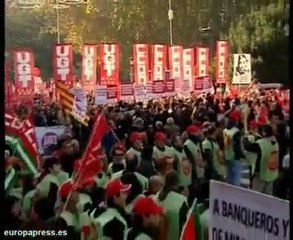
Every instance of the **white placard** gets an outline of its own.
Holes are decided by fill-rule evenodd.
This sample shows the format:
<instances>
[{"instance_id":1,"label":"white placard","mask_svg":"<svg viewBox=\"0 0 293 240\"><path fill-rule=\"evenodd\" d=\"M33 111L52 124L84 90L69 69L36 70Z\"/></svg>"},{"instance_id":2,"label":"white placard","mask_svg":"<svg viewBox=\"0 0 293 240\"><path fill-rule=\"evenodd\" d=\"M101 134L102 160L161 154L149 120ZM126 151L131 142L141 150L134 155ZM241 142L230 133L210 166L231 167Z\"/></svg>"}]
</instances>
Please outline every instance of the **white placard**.
<instances>
[{"instance_id":1,"label":"white placard","mask_svg":"<svg viewBox=\"0 0 293 240\"><path fill-rule=\"evenodd\" d=\"M95 91L95 105L102 105L107 103L107 86L103 86L99 85L99 87L98 85Z\"/></svg>"},{"instance_id":2,"label":"white placard","mask_svg":"<svg viewBox=\"0 0 293 240\"><path fill-rule=\"evenodd\" d=\"M146 97L145 88L143 85L137 85L139 86L135 86L134 92L135 96L135 101L138 102L144 102Z\"/></svg>"},{"instance_id":3,"label":"white placard","mask_svg":"<svg viewBox=\"0 0 293 240\"><path fill-rule=\"evenodd\" d=\"M75 88L72 90L75 96L74 105L75 103L75 110L79 112L81 116L82 115L85 115L87 111L87 98L86 91L82 88Z\"/></svg>"},{"instance_id":4,"label":"white placard","mask_svg":"<svg viewBox=\"0 0 293 240\"><path fill-rule=\"evenodd\" d=\"M228 184L215 181L210 181L210 202L209 206L210 212L209 235L209 240L223 240L227 239L248 240L290 240L289 202L250 190L233 186Z\"/></svg>"},{"instance_id":5,"label":"white placard","mask_svg":"<svg viewBox=\"0 0 293 240\"><path fill-rule=\"evenodd\" d=\"M236 85L246 84L250 84L252 79L251 68L251 55L249 54L234 54L234 58L233 77L232 84L238 84Z\"/></svg>"},{"instance_id":6,"label":"white placard","mask_svg":"<svg viewBox=\"0 0 293 240\"><path fill-rule=\"evenodd\" d=\"M51 127L35 127L36 137L39 149L39 152L42 154L44 152L44 148L49 146L52 144L57 144L57 140L58 136L59 136L65 132L66 128L65 126L53 126Z\"/></svg>"}]
</instances>

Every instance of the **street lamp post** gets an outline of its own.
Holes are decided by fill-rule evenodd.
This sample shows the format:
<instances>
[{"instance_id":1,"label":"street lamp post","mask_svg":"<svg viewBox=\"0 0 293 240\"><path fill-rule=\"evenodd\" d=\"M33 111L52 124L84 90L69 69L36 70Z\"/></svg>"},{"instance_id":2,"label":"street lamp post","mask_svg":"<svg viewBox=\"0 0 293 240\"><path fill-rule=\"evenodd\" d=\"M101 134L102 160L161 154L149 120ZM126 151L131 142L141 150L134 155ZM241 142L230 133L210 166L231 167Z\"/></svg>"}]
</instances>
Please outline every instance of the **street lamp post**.
<instances>
[{"instance_id":1,"label":"street lamp post","mask_svg":"<svg viewBox=\"0 0 293 240\"><path fill-rule=\"evenodd\" d=\"M172 0L169 0L168 18L169 22L169 33L170 45L173 45L173 15L172 4Z\"/></svg>"}]
</instances>

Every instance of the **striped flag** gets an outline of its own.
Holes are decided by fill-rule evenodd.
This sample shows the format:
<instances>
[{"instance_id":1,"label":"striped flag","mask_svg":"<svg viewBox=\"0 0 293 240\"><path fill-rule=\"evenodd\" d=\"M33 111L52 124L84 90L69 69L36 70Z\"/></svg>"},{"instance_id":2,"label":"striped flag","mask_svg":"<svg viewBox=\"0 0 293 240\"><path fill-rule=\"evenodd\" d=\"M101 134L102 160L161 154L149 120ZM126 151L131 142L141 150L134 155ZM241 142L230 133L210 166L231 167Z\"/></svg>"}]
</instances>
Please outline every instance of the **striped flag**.
<instances>
[{"instance_id":1,"label":"striped flag","mask_svg":"<svg viewBox=\"0 0 293 240\"><path fill-rule=\"evenodd\" d=\"M180 240L192 240L190 239L197 240L204 240L204 235L203 230L201 226L200 219L200 215L197 203L196 204L197 200L195 199L190 209L184 226L183 227L181 235Z\"/></svg>"},{"instance_id":2,"label":"striped flag","mask_svg":"<svg viewBox=\"0 0 293 240\"><path fill-rule=\"evenodd\" d=\"M59 81L56 81L56 88L59 94L59 101L63 108L66 113L70 115L79 122L86 126L88 126L88 123L90 119L87 113L82 112L78 102L76 100L75 96L66 85Z\"/></svg>"}]
</instances>

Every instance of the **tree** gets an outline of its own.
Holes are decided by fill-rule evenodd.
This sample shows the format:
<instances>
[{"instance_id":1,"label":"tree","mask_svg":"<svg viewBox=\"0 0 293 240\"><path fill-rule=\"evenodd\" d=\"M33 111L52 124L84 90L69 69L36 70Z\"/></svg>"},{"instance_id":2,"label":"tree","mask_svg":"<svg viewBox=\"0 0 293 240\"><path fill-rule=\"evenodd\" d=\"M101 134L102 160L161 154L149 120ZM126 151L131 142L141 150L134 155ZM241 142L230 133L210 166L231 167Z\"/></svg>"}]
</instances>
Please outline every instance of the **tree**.
<instances>
[{"instance_id":1,"label":"tree","mask_svg":"<svg viewBox=\"0 0 293 240\"><path fill-rule=\"evenodd\" d=\"M258 10L253 10L250 14L240 17L238 21L231 24L227 38L229 40L231 48L231 53L251 53L253 59L252 68L256 73L261 82L273 82L288 83L288 78L287 74L288 70L288 39L285 35L284 28L284 6L282 0L278 0L277 4L270 4L267 6L263 6Z\"/></svg>"}]
</instances>

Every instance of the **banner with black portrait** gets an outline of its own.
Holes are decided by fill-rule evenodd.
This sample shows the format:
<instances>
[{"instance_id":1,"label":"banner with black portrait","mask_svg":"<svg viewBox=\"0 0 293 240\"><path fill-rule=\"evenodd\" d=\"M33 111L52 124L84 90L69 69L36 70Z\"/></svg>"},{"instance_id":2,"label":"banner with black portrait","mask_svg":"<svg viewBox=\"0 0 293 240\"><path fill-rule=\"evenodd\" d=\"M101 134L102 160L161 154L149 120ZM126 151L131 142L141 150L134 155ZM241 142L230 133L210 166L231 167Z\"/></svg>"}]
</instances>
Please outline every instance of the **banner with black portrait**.
<instances>
[{"instance_id":1,"label":"banner with black portrait","mask_svg":"<svg viewBox=\"0 0 293 240\"><path fill-rule=\"evenodd\" d=\"M233 75L232 84L241 85L248 85L250 84L252 79L251 68L251 55L249 54L234 54L234 60Z\"/></svg>"}]
</instances>

